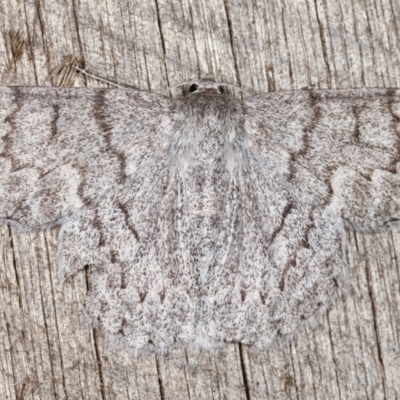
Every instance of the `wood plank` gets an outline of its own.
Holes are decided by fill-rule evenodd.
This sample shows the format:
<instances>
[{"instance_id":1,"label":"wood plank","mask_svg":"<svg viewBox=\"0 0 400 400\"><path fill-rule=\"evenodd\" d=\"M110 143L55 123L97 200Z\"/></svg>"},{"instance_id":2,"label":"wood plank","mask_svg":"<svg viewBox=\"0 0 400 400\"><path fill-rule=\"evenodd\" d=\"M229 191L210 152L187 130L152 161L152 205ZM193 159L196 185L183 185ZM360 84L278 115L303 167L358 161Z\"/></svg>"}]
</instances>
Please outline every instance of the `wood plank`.
<instances>
[{"instance_id":1,"label":"wood plank","mask_svg":"<svg viewBox=\"0 0 400 400\"><path fill-rule=\"evenodd\" d=\"M0 398L49 399L53 398L100 399L315 399L400 398L400 385L397 378L400 367L400 277L399 262L400 236L398 232L375 235L349 234L347 255L349 270L343 294L316 327L299 331L296 342L277 341L271 349L255 356L247 346L236 344L228 346L225 354L216 355L181 349L174 350L167 358L146 357L137 361L131 358L126 349L106 343L99 332L92 330L85 322L83 308L87 287L87 270L60 286L54 261L57 231L34 235L18 235L3 226L0 230L0 312ZM70 54L82 62L89 71L109 79L144 89L161 90L179 82L201 77L210 77L240 86L249 92L310 88L344 88L368 86L400 87L400 2L388 0L343 0L335 2L300 0L123 0L116 2L81 0L44 1L0 0L0 82L4 85L51 85L49 76ZM53 82L61 84L100 86L98 81L69 72L68 79L61 79L68 69L62 67Z\"/></svg>"}]
</instances>

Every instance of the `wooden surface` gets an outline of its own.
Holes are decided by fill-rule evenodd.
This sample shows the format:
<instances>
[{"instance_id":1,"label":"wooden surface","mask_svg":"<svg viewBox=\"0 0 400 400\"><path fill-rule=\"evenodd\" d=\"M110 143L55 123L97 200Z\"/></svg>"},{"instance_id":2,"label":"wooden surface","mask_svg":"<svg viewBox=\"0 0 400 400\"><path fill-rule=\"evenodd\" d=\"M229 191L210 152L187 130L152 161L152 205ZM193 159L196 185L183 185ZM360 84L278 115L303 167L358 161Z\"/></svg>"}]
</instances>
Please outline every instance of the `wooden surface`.
<instances>
[{"instance_id":1,"label":"wooden surface","mask_svg":"<svg viewBox=\"0 0 400 400\"><path fill-rule=\"evenodd\" d=\"M222 356L176 350L166 359L150 357L134 362L123 348L110 347L103 341L100 333L89 328L83 315L83 303L87 289L85 270L63 285L59 285L53 258L58 232L34 235L17 235L3 226L0 231L0 399L352 399L400 399L400 270L399 266L400 234L396 232L374 236L348 234L348 260L350 268L344 293L316 327L299 332L295 343L278 340L270 350L254 358L247 347L236 344L230 345ZM396 0L113 0L0 0L0 82L4 85L102 85L62 67L65 56L73 57L90 71L103 77L140 88L160 90L177 83L200 77L211 77L224 82L239 85L250 93L297 88L345 88L369 86L400 87L400 3Z\"/></svg>"}]
</instances>

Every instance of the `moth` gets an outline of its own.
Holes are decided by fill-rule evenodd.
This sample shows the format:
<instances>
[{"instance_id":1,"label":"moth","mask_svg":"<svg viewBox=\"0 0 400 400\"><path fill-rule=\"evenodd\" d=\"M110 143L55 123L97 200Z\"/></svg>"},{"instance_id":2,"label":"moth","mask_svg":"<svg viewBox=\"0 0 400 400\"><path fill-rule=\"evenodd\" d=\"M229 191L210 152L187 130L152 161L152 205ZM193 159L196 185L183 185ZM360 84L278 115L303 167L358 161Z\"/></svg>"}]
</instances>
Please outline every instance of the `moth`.
<instances>
[{"instance_id":1,"label":"moth","mask_svg":"<svg viewBox=\"0 0 400 400\"><path fill-rule=\"evenodd\" d=\"M162 354L174 345L213 349L230 342L239 342L262 349L268 347L278 335L290 335L329 306L342 282L345 268L342 251L343 236L346 229L375 232L393 228L400 218L400 91L395 89L305 90L265 93L241 100L226 92L226 86L207 80L192 83L188 95L175 98L133 89L113 89L14 87L0 88L0 222L25 233L60 227L56 258L61 279L70 277L85 266L89 266L91 283L86 302L88 320L114 340L123 340L135 355L152 352Z\"/></svg>"}]
</instances>

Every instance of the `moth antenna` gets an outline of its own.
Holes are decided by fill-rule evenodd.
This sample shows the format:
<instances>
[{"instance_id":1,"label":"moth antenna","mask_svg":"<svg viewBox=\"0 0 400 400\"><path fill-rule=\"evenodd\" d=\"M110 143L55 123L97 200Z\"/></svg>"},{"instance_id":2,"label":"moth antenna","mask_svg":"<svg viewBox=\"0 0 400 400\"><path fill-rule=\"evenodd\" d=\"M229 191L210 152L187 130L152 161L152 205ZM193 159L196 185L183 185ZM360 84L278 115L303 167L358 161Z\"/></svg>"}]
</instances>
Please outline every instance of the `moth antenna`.
<instances>
[{"instance_id":1,"label":"moth antenna","mask_svg":"<svg viewBox=\"0 0 400 400\"><path fill-rule=\"evenodd\" d=\"M95 75L88 72L84 69L80 68L75 65L71 63L69 65L76 70L86 76L91 77L91 78L108 84L113 86L117 88L122 88L127 86L120 85L116 83L101 77Z\"/></svg>"}]
</instances>

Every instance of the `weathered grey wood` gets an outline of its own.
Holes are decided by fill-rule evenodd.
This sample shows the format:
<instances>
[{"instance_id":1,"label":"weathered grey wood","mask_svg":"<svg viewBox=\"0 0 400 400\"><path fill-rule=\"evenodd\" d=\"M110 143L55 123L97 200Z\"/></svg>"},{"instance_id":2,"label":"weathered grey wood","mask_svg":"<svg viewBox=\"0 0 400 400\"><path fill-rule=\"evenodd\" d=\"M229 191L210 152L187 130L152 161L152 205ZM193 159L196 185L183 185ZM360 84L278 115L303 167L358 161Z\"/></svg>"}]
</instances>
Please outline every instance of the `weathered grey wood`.
<instances>
[{"instance_id":1,"label":"weathered grey wood","mask_svg":"<svg viewBox=\"0 0 400 400\"><path fill-rule=\"evenodd\" d=\"M291 344L279 339L269 351L254 357L246 346L230 345L224 355L199 354L193 351L174 350L167 359L148 357L134 362L123 348L106 345L99 334L85 324L83 309L88 271L83 271L62 286L57 282L53 259L58 232L34 235L17 235L3 226L0 230L1 263L0 271L0 399L11 399L287 399L400 399L398 375L400 368L400 272L399 264L400 234L396 232L373 236L348 234L348 255L349 268L347 288L316 328L299 331L297 341ZM339 1L275 0L121 0L112 2L85 0L0 0L0 83L5 84L32 85L50 85L50 73L54 84L97 85L101 83L59 67L68 54L83 62L88 70L104 77L141 88L156 90L193 78L208 77L240 85L249 92L310 87L320 88L374 86L400 87L400 3L395 0L343 0Z\"/></svg>"}]
</instances>

